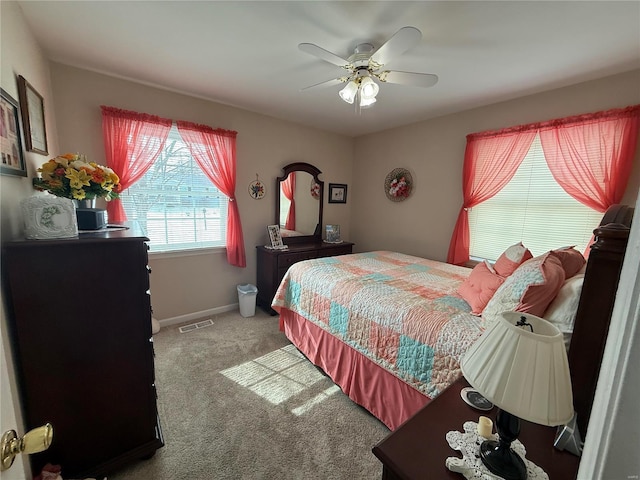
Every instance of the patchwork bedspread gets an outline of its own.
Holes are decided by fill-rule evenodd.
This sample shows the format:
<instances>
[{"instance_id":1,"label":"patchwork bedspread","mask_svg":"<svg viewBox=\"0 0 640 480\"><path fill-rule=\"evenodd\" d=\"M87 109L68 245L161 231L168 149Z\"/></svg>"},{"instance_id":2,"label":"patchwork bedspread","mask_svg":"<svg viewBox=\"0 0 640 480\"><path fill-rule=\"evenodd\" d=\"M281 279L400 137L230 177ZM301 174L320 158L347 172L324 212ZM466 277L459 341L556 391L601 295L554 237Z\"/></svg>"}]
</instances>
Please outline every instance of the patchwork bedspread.
<instances>
[{"instance_id":1,"label":"patchwork bedspread","mask_svg":"<svg viewBox=\"0 0 640 480\"><path fill-rule=\"evenodd\" d=\"M461 375L459 361L462 355L483 331L479 317L472 316L470 307L456 292L458 287L470 273L470 269L412 256L386 251L364 253L308 260L294 264L283 278L272 304L276 311L286 308L302 316L338 338L428 397L434 398Z\"/></svg>"}]
</instances>

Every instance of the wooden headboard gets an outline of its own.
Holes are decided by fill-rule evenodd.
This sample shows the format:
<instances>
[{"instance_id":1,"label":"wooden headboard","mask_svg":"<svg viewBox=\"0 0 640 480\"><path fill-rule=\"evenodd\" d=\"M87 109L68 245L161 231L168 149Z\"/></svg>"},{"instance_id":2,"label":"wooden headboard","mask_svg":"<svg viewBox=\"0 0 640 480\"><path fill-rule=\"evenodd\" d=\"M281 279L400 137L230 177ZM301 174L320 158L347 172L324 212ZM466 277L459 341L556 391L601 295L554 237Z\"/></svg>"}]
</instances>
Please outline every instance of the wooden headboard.
<instances>
[{"instance_id":1,"label":"wooden headboard","mask_svg":"<svg viewBox=\"0 0 640 480\"><path fill-rule=\"evenodd\" d=\"M594 230L595 239L590 251L568 356L577 421L580 433L585 438L606 342L620 275L630 231L630 227L634 209L625 205L613 205L605 213L599 227Z\"/></svg>"}]
</instances>

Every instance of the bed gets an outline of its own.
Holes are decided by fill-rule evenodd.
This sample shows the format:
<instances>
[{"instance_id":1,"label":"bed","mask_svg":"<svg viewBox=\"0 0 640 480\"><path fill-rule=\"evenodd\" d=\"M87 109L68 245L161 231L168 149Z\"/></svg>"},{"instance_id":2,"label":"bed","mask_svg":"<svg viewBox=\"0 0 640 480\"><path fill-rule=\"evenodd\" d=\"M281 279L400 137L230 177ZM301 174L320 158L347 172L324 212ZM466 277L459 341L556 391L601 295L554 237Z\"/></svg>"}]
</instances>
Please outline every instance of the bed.
<instances>
[{"instance_id":1,"label":"bed","mask_svg":"<svg viewBox=\"0 0 640 480\"><path fill-rule=\"evenodd\" d=\"M468 348L484 331L484 319L460 293L462 285L468 285L471 274L478 270L388 251L375 251L341 256L308 260L292 265L283 279L273 300L272 308L280 314L280 328L291 342L313 363L322 369L353 401L367 409L393 431L461 376L459 361ZM575 404L581 431L585 433L601 359L633 210L627 206L616 205L608 210L595 234L588 262L580 272L582 276L573 311L574 322L569 357ZM499 312L497 297L506 288L500 284L490 301ZM525 264L526 258L514 267L513 277L518 276L517 266ZM541 312L529 312L543 317Z\"/></svg>"}]
</instances>

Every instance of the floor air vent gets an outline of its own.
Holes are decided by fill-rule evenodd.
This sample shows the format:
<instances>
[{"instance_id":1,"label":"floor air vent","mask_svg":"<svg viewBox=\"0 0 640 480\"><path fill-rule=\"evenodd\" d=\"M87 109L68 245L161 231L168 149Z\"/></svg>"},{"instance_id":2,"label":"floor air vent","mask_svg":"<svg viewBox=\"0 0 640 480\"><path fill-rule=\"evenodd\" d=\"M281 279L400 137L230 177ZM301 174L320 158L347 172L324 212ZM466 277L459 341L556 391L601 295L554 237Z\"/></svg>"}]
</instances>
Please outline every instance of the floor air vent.
<instances>
[{"instance_id":1,"label":"floor air vent","mask_svg":"<svg viewBox=\"0 0 640 480\"><path fill-rule=\"evenodd\" d=\"M183 326L179 328L180 333L186 333L194 330L211 326L215 323L210 319L209 319L195 323Z\"/></svg>"}]
</instances>

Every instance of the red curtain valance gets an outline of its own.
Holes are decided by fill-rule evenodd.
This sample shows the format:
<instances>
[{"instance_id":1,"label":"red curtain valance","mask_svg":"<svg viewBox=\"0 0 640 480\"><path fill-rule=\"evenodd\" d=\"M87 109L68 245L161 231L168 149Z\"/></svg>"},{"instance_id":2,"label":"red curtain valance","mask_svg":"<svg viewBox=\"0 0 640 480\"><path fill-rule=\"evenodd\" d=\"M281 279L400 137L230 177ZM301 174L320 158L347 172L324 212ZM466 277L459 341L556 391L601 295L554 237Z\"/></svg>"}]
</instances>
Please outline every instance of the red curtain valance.
<instances>
[{"instance_id":1,"label":"red curtain valance","mask_svg":"<svg viewBox=\"0 0 640 480\"><path fill-rule=\"evenodd\" d=\"M545 129L561 126L567 126L573 124L584 124L601 120L606 119L629 117L638 116L640 113L640 104L621 108L613 109L591 113L577 115L561 118L509 127L502 129L471 133L466 136L467 140L472 140L482 138L497 137L514 133Z\"/></svg>"},{"instance_id":2,"label":"red curtain valance","mask_svg":"<svg viewBox=\"0 0 640 480\"><path fill-rule=\"evenodd\" d=\"M231 130L229 130L218 128L215 129L207 125L184 121L176 121L180 129L187 129L200 132L233 138L236 138L238 132Z\"/></svg>"}]
</instances>

